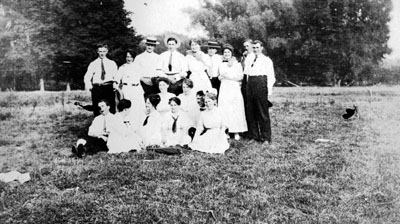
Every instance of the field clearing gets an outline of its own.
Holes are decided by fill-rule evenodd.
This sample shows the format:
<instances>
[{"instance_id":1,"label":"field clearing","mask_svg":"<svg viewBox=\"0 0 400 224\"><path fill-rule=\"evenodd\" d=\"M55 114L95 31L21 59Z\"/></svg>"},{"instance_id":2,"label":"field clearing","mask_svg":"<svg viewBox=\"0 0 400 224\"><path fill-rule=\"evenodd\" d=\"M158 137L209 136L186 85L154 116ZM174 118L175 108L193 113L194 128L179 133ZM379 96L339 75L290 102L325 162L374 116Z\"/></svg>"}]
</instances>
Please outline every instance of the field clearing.
<instances>
[{"instance_id":1,"label":"field clearing","mask_svg":"<svg viewBox=\"0 0 400 224\"><path fill-rule=\"evenodd\" d=\"M0 223L216 223L400 223L400 87L376 86L372 87L328 88L309 87L303 88L275 88L271 113L274 148L266 148L244 140L231 142L231 149L224 155L211 155L193 152L179 156L167 156L153 153L109 155L104 153L82 159L69 158L72 145L78 137L84 136L93 115L72 105L76 101L90 103L90 95L84 91L62 92L0 92L0 164L1 172L11 171L30 172L32 180L22 185L0 183ZM347 107L351 107L357 103L359 116L346 122L341 116ZM318 138L331 139L334 143L315 143Z\"/></svg>"}]
</instances>

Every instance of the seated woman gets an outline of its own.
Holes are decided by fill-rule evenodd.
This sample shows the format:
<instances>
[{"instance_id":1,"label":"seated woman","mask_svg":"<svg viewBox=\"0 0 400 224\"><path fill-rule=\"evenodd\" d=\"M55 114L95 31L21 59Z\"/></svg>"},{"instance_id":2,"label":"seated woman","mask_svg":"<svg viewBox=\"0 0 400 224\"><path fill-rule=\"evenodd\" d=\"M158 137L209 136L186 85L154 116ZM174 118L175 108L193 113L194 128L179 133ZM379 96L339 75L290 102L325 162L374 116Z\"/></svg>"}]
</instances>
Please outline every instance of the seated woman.
<instances>
[{"instance_id":1,"label":"seated woman","mask_svg":"<svg viewBox=\"0 0 400 224\"><path fill-rule=\"evenodd\" d=\"M190 119L186 113L180 109L181 102L179 98L174 97L169 99L169 103L171 110L168 115L164 117L163 130L163 142L165 146L172 146L179 145L181 146L189 144L191 142L191 138L188 134L189 128L194 126L194 122Z\"/></svg>"},{"instance_id":2,"label":"seated woman","mask_svg":"<svg viewBox=\"0 0 400 224\"><path fill-rule=\"evenodd\" d=\"M117 107L119 112L115 115L116 119L115 123L113 124L108 138L107 145L108 149L109 149L108 153L117 153L133 151L140 151L144 146L141 138L137 134L133 125L133 121L130 116L131 101L126 99L122 99L119 103Z\"/></svg>"},{"instance_id":3,"label":"seated woman","mask_svg":"<svg viewBox=\"0 0 400 224\"><path fill-rule=\"evenodd\" d=\"M197 104L196 94L193 89L193 82L189 79L184 79L182 85L183 93L178 96L181 102L181 106L180 107L182 111L186 112L192 121L197 122L198 118L200 114L200 107L198 103Z\"/></svg>"},{"instance_id":4,"label":"seated woman","mask_svg":"<svg viewBox=\"0 0 400 224\"><path fill-rule=\"evenodd\" d=\"M159 95L154 95L152 94L147 97L146 102L145 100L146 104L147 113L142 125L139 129L139 135L142 139L143 141L144 147L157 147L161 145L162 145L162 117L158 111L157 110L157 106L159 105L160 101L161 100Z\"/></svg>"},{"instance_id":5,"label":"seated woman","mask_svg":"<svg viewBox=\"0 0 400 224\"><path fill-rule=\"evenodd\" d=\"M188 146L193 150L209 153L223 153L229 148L229 144L225 133L226 127L224 120L224 116L221 112L217 106L217 98L216 94L210 93L206 93L205 100L206 110L201 112L195 135L192 142Z\"/></svg>"},{"instance_id":6,"label":"seated woman","mask_svg":"<svg viewBox=\"0 0 400 224\"><path fill-rule=\"evenodd\" d=\"M175 97L176 97L176 95L172 93L168 92L169 85L170 83L168 79L164 77L160 77L157 81L160 92L160 93L157 94L160 96L160 102L157 107L157 111L163 116L169 112L170 112L171 108L168 103L170 98Z\"/></svg>"}]
</instances>

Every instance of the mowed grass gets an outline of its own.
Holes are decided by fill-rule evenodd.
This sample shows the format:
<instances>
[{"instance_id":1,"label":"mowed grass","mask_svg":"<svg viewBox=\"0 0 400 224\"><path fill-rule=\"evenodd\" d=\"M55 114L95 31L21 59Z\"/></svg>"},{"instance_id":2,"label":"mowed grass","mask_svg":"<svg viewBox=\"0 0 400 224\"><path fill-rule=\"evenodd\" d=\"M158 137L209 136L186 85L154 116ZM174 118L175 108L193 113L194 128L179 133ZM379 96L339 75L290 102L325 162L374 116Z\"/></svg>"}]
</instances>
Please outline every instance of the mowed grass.
<instances>
[{"instance_id":1,"label":"mowed grass","mask_svg":"<svg viewBox=\"0 0 400 224\"><path fill-rule=\"evenodd\" d=\"M274 104L271 113L274 147L263 148L260 144L234 140L225 155L214 155L192 152L179 156L168 156L152 153L110 155L103 153L81 159L70 158L70 150L76 139L85 135L93 115L74 106L73 101L91 102L88 92L0 93L0 152L1 172L11 171L30 172L32 181L22 184L0 182L0 223L400 223L400 217L400 127L400 91L398 87L310 88L276 88L271 100ZM355 103L358 107L360 116L348 121L341 119L346 107L351 107ZM319 138L332 140L332 143L314 142Z\"/></svg>"}]
</instances>

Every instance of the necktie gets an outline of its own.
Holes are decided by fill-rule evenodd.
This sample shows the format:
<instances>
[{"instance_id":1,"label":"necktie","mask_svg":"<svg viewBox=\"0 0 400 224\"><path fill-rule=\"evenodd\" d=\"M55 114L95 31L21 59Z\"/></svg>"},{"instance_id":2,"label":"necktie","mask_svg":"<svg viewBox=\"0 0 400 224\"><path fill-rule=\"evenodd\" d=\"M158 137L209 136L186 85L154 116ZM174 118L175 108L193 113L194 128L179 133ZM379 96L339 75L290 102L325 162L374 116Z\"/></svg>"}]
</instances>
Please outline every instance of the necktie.
<instances>
[{"instance_id":1,"label":"necktie","mask_svg":"<svg viewBox=\"0 0 400 224\"><path fill-rule=\"evenodd\" d=\"M143 123L143 126L146 126L148 122L149 116L147 116Z\"/></svg>"},{"instance_id":2,"label":"necktie","mask_svg":"<svg viewBox=\"0 0 400 224\"><path fill-rule=\"evenodd\" d=\"M130 121L124 121L124 123L128 128L130 124Z\"/></svg>"},{"instance_id":3,"label":"necktie","mask_svg":"<svg viewBox=\"0 0 400 224\"><path fill-rule=\"evenodd\" d=\"M221 62L228 62L228 60L224 60Z\"/></svg>"},{"instance_id":4,"label":"necktie","mask_svg":"<svg viewBox=\"0 0 400 224\"><path fill-rule=\"evenodd\" d=\"M176 133L177 125L177 120L179 116L176 117L176 118L172 116L173 120L174 120L172 126L172 132L175 133Z\"/></svg>"},{"instance_id":5,"label":"necktie","mask_svg":"<svg viewBox=\"0 0 400 224\"><path fill-rule=\"evenodd\" d=\"M101 59L101 80L104 80L105 78L105 70L104 66L103 59Z\"/></svg>"},{"instance_id":6,"label":"necktie","mask_svg":"<svg viewBox=\"0 0 400 224\"><path fill-rule=\"evenodd\" d=\"M255 55L255 58L252 64L251 65L252 68L257 59L257 55Z\"/></svg>"},{"instance_id":7,"label":"necktie","mask_svg":"<svg viewBox=\"0 0 400 224\"><path fill-rule=\"evenodd\" d=\"M103 129L104 133L107 133L106 118L106 116L102 116L104 117L103 125Z\"/></svg>"},{"instance_id":8,"label":"necktie","mask_svg":"<svg viewBox=\"0 0 400 224\"><path fill-rule=\"evenodd\" d=\"M169 60L168 69L171 73L172 70L172 52L171 52Z\"/></svg>"}]
</instances>

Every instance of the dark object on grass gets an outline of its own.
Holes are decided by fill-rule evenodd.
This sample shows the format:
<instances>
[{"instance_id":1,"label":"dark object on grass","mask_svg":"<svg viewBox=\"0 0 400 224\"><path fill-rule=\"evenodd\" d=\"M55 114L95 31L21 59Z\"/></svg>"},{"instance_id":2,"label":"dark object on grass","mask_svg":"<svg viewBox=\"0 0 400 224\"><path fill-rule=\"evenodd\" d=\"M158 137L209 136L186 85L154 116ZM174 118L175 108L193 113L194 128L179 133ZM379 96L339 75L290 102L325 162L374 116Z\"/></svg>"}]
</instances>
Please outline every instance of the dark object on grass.
<instances>
[{"instance_id":1,"label":"dark object on grass","mask_svg":"<svg viewBox=\"0 0 400 224\"><path fill-rule=\"evenodd\" d=\"M73 154L75 154L78 158L82 158L82 157L86 150L85 149L83 145L81 144L79 144L77 148L74 146L72 146L72 150L71 150Z\"/></svg>"},{"instance_id":2,"label":"dark object on grass","mask_svg":"<svg viewBox=\"0 0 400 224\"><path fill-rule=\"evenodd\" d=\"M74 105L78 106L88 111L89 111L93 112L96 108L92 105L83 105L79 102L75 102Z\"/></svg>"},{"instance_id":3,"label":"dark object on grass","mask_svg":"<svg viewBox=\"0 0 400 224\"><path fill-rule=\"evenodd\" d=\"M346 109L346 113L342 115L343 118L347 120L348 119L349 119L354 115L357 113L357 107L354 103L353 108L348 108Z\"/></svg>"},{"instance_id":4,"label":"dark object on grass","mask_svg":"<svg viewBox=\"0 0 400 224\"><path fill-rule=\"evenodd\" d=\"M268 99L267 102L269 108L273 106L273 105Z\"/></svg>"}]
</instances>

